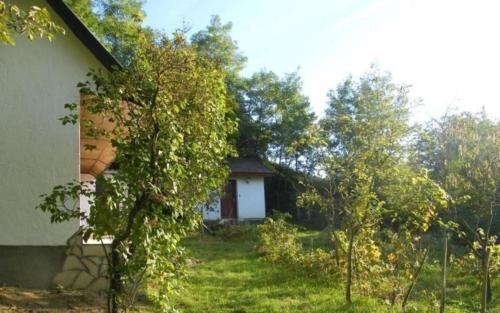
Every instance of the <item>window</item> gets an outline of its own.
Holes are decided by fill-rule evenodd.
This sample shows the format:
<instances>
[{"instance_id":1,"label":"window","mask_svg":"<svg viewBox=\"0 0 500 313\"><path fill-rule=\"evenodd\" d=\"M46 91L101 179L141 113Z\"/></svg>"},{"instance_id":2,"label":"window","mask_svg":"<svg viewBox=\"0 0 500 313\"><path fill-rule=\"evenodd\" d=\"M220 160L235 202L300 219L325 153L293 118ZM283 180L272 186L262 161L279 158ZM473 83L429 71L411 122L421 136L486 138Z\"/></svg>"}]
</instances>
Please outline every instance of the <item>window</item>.
<instances>
[{"instance_id":1,"label":"window","mask_svg":"<svg viewBox=\"0 0 500 313\"><path fill-rule=\"evenodd\" d=\"M80 179L83 181L88 189L93 192L97 190L98 193L99 189L96 183L96 179L92 175L86 174L82 174ZM92 199L86 196L81 195L80 198L80 212L84 213L85 216L88 216L90 213L90 208ZM112 240L112 236L107 236L101 240L97 240L92 238L90 238L86 241L83 242L83 244L100 244L102 243L107 244L111 244ZM87 221L83 218L80 222L80 227L87 227ZM106 173L103 175L112 175L112 173Z\"/></svg>"}]
</instances>

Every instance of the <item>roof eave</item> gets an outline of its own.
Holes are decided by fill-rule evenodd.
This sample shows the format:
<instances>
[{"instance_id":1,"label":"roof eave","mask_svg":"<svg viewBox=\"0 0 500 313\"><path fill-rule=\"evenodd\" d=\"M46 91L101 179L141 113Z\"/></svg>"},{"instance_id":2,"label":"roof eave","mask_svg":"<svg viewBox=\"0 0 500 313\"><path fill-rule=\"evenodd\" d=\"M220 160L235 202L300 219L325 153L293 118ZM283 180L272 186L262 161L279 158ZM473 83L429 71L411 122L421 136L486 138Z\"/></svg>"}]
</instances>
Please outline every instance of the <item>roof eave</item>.
<instances>
[{"instance_id":1,"label":"roof eave","mask_svg":"<svg viewBox=\"0 0 500 313\"><path fill-rule=\"evenodd\" d=\"M47 2L50 6L61 18L75 35L89 50L100 62L105 68L111 71L116 68L120 69L123 67L120 63L104 46L96 37L92 32L66 4L61 0L47 0Z\"/></svg>"}]
</instances>

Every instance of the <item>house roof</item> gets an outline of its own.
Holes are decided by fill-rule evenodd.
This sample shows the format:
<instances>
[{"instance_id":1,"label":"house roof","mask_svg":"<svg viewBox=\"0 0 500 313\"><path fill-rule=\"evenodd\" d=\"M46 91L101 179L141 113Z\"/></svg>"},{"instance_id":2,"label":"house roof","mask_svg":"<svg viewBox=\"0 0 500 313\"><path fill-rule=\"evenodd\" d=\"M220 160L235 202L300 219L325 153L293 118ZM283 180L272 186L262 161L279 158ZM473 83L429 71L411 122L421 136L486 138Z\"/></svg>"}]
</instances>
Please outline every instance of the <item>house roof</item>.
<instances>
[{"instance_id":1,"label":"house roof","mask_svg":"<svg viewBox=\"0 0 500 313\"><path fill-rule=\"evenodd\" d=\"M72 10L61 0L47 0L47 2L50 6L61 18L70 29L76 36L89 50L109 71L114 67L121 67L121 65L117 59L110 53L96 37Z\"/></svg>"},{"instance_id":2,"label":"house roof","mask_svg":"<svg viewBox=\"0 0 500 313\"><path fill-rule=\"evenodd\" d=\"M273 174L272 170L263 164L259 159L253 158L243 158L239 159L233 159L229 160L229 164L231 169L231 175L249 175L270 176Z\"/></svg>"}]
</instances>

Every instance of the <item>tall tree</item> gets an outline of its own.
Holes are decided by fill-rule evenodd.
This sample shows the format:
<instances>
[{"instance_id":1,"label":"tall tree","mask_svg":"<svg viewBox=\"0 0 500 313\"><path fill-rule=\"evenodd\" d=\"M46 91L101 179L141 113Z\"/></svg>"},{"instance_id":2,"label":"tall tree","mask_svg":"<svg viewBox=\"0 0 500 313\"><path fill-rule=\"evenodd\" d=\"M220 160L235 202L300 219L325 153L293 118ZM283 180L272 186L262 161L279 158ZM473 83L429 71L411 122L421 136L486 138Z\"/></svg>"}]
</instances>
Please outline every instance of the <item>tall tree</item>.
<instances>
[{"instance_id":1,"label":"tall tree","mask_svg":"<svg viewBox=\"0 0 500 313\"><path fill-rule=\"evenodd\" d=\"M232 38L231 33L233 25L229 22L224 24L219 16L215 15L211 17L210 22L206 29L194 33L191 37L191 41L197 50L199 54L213 61L225 74L225 81L227 93L227 101L231 110L228 111L228 117L236 120L240 119L240 131L235 133L231 141L236 144L239 141L238 134L242 133L242 127L244 128L247 122L241 114L244 92L246 85L244 80L241 76L241 71L246 64L247 59L239 49L237 42Z\"/></svg>"},{"instance_id":2,"label":"tall tree","mask_svg":"<svg viewBox=\"0 0 500 313\"><path fill-rule=\"evenodd\" d=\"M47 38L50 42L57 33L64 33L64 29L53 22L47 9L35 6L31 6L27 11L4 1L0 1L0 43L11 45L15 45L14 35L23 35L32 40L37 37L42 38Z\"/></svg>"},{"instance_id":3,"label":"tall tree","mask_svg":"<svg viewBox=\"0 0 500 313\"><path fill-rule=\"evenodd\" d=\"M403 191L397 182L391 182L389 178L394 174L401 165L404 154L402 140L409 134L408 117L409 104L407 94L409 89L393 82L389 74L382 74L373 68L358 81L349 78L339 85L336 90L329 93L329 104L325 116L320 122L321 129L324 133L325 147L321 149L320 170L329 182L327 192L318 191L314 194L324 194L321 202L329 212L332 226L340 228L332 234L336 242L337 253L345 257L346 282L345 289L346 302L351 304L354 275L354 268L368 272L375 271L369 263L377 264L382 247L375 242L375 236L389 210L388 203L393 202L393 207L398 207L397 197L391 196ZM422 201L422 208L429 209L428 201ZM361 255L354 259L354 249ZM412 208L406 211L411 216ZM409 195L413 191L403 190ZM367 251L363 258L363 253L358 251Z\"/></svg>"},{"instance_id":4,"label":"tall tree","mask_svg":"<svg viewBox=\"0 0 500 313\"><path fill-rule=\"evenodd\" d=\"M313 124L315 120L315 115L311 110L308 98L303 95L302 90L302 82L300 77L297 72L286 74L279 82L279 89L274 102L276 103L274 123L271 127L273 134L270 152L271 157L279 164L285 165L296 170L302 169L303 165L307 168L308 157L314 146L314 141Z\"/></svg>"},{"instance_id":5,"label":"tall tree","mask_svg":"<svg viewBox=\"0 0 500 313\"><path fill-rule=\"evenodd\" d=\"M210 22L206 29L197 32L192 35L191 41L202 56L206 57L222 68L226 73L226 80L232 80L238 78L247 61L247 59L239 50L237 42L231 37L231 32L233 26L231 22L223 24L220 17L217 14L211 17Z\"/></svg>"},{"instance_id":6,"label":"tall tree","mask_svg":"<svg viewBox=\"0 0 500 313\"><path fill-rule=\"evenodd\" d=\"M240 124L238 143L238 148L240 155L247 156L256 156L262 158L266 158L273 138L273 131L271 126L275 124L276 116L276 99L280 91L279 77L275 74L271 72L263 71L253 74L251 78L245 80L245 89L239 112Z\"/></svg>"},{"instance_id":7,"label":"tall tree","mask_svg":"<svg viewBox=\"0 0 500 313\"><path fill-rule=\"evenodd\" d=\"M239 145L240 153L248 155L257 155L279 164L298 169L306 161L302 158L312 147L312 129L315 116L311 111L309 102L302 92L302 84L298 73L287 74L282 78L272 72L266 71L259 71L246 80L246 88L240 110L240 132Z\"/></svg>"},{"instance_id":8,"label":"tall tree","mask_svg":"<svg viewBox=\"0 0 500 313\"><path fill-rule=\"evenodd\" d=\"M237 42L231 37L232 23L222 23L220 17L215 15L211 19L206 29L195 33L190 39L200 54L212 60L222 68L226 74L226 85L229 96L228 100L233 108L235 113L234 117L239 120L239 137L235 138L240 156L267 158L280 164L297 168L305 167L308 159L301 157L311 151L310 138L313 133L311 129L315 116L311 113L308 99L302 93L302 85L299 75L295 73L288 74L281 78L272 72L262 71L256 73L249 78L242 78L240 74L246 63L247 59L239 50Z\"/></svg>"},{"instance_id":9,"label":"tall tree","mask_svg":"<svg viewBox=\"0 0 500 313\"><path fill-rule=\"evenodd\" d=\"M417 158L421 165L430 169L434 178L441 183L453 199L451 213L446 217L460 225L461 233L473 253L480 262L480 267L482 287L481 312L486 312L488 302L492 299L490 272L491 252L500 233L500 225L497 218L500 213L500 194L499 189L500 177L498 172L500 163L500 123L488 119L484 113L477 116L467 113L447 115L439 120L430 123L417 142L418 153Z\"/></svg>"},{"instance_id":10,"label":"tall tree","mask_svg":"<svg viewBox=\"0 0 500 313\"><path fill-rule=\"evenodd\" d=\"M145 17L142 0L64 0L85 23L100 39L109 50L123 65L127 65L131 60L137 47L140 34L146 30L142 24Z\"/></svg>"},{"instance_id":11,"label":"tall tree","mask_svg":"<svg viewBox=\"0 0 500 313\"><path fill-rule=\"evenodd\" d=\"M119 166L117 173L111 177L98 177L101 188L99 193L89 191L84 184L77 182L55 187L52 192L44 196L40 209L52 214L52 221L58 222L72 218L85 218L88 226L83 229L84 238L92 237L98 240L107 234L112 236L109 273L111 290L109 311L115 313L126 304L123 295L137 285L136 281L142 278L156 287L154 297L161 306L168 306L168 295L175 278L176 269L182 264L181 252L178 247L179 240L199 224L201 216L196 208L208 201L212 192L221 188L227 175L226 160L231 150L226 140L236 125L226 117L225 87L222 73L209 61L197 54L195 49L189 45L180 33L173 38L142 42L129 67L111 72L95 71L90 74L91 80L80 84L80 92L90 97L84 106L87 111L106 118L112 125L111 130L103 129L89 121L85 122L89 130L87 135L93 138L108 138L116 150L116 162ZM66 207L72 201L77 201L82 193L93 199L90 209L90 215L85 217L76 209ZM73 111L62 122L77 122L77 116ZM77 110L78 104L69 104L69 108Z\"/></svg>"}]
</instances>

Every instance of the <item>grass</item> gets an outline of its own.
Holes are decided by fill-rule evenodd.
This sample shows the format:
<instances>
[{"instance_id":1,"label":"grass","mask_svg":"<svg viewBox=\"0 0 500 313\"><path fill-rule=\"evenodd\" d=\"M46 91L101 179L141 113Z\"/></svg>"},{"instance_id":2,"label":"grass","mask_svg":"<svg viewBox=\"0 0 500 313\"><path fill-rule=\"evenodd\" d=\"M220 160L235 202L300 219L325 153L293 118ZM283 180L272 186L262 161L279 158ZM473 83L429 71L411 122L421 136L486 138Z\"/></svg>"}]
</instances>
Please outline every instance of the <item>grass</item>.
<instances>
[{"instance_id":1,"label":"grass","mask_svg":"<svg viewBox=\"0 0 500 313\"><path fill-rule=\"evenodd\" d=\"M183 291L173 299L175 307L184 312L230 312L234 313L255 312L281 312L318 312L401 312L398 307L391 307L380 300L356 295L352 306L345 306L344 301L343 284L305 276L286 268L268 263L257 254L254 242L240 239L225 241L215 237L207 236L202 240L195 238L187 239L184 243L190 256L195 259L195 264L188 270L189 276L184 285ZM451 274L450 279L447 312L477 312L478 296L473 280L469 277L454 277ZM430 295L429 291L438 290L440 277L438 264L429 264L414 294L416 299L409 304L407 312L438 312L437 300ZM314 248L326 245L322 234L317 232L302 232L300 236L305 245ZM500 313L500 304L497 298L491 305L491 313ZM500 289L496 280L494 296Z\"/></svg>"}]
</instances>

